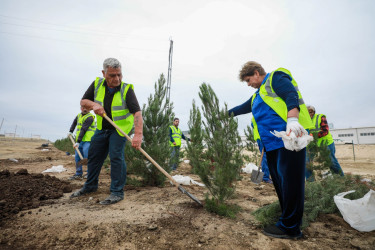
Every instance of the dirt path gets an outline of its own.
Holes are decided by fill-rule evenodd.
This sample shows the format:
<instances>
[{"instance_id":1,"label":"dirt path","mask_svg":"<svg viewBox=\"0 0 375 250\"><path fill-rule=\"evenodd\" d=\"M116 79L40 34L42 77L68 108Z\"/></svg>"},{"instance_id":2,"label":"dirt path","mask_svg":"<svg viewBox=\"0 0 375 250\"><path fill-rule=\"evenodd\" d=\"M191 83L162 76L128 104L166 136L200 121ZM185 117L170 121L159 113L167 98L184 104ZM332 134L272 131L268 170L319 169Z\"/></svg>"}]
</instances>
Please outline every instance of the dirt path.
<instances>
[{"instance_id":1,"label":"dirt path","mask_svg":"<svg viewBox=\"0 0 375 250\"><path fill-rule=\"evenodd\" d=\"M62 197L40 207L21 211L8 220L0 229L0 249L151 249L327 249L375 249L375 232L361 233L351 228L340 216L334 215L319 216L319 220L306 229L302 240L284 240L272 239L263 235L250 213L256 209L277 200L273 186L268 183L261 188L250 182L249 175L243 175L243 179L238 183L237 196L231 201L241 206L242 210L235 219L224 218L207 212L167 183L164 188L152 187L137 188L130 186L125 186L125 200L110 206L103 206L97 203L109 194L110 174L103 168L100 178L99 190L92 194L72 200L68 198L71 193L64 193ZM47 151L41 151L41 141L24 142L20 141L10 143L0 140L0 171L8 169L13 173L25 168L30 172L37 174L52 166L63 165L68 171L61 173L49 173L64 181L74 173L74 158L52 147ZM375 153L361 155L361 150L375 150L374 144L359 150L356 162L352 161L349 155L345 155L348 145L338 145L337 154L344 171L355 171L375 180ZM187 190L203 201L205 188L197 186L186 186ZM190 174L190 165L181 163L177 174L188 175L199 182L199 177ZM83 186L84 180L70 182L78 187ZM18 162L7 160L14 157Z\"/></svg>"}]
</instances>

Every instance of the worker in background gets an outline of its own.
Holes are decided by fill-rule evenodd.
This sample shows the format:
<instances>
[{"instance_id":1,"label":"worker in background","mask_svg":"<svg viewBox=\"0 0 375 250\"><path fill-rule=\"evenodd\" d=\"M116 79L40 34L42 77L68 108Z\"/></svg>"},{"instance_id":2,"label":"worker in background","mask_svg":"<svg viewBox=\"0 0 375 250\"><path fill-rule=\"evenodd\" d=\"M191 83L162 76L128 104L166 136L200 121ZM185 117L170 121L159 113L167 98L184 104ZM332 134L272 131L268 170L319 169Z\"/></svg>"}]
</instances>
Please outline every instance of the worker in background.
<instances>
[{"instance_id":1,"label":"worker in background","mask_svg":"<svg viewBox=\"0 0 375 250\"><path fill-rule=\"evenodd\" d=\"M172 147L171 158L171 170L176 170L179 162L179 153L181 145L181 139L188 140L190 141L190 139L185 137L185 136L178 127L179 125L179 118L174 118L173 123L174 124L170 126L170 146Z\"/></svg>"},{"instance_id":2,"label":"worker in background","mask_svg":"<svg viewBox=\"0 0 375 250\"><path fill-rule=\"evenodd\" d=\"M88 153L90 146L91 139L94 134L96 129L94 116L85 107L81 106L81 112L75 118L71 126L69 131L68 136L73 136L73 132L77 126L76 135L76 142L73 146L76 150L75 155L76 171L75 175L71 176L69 180L83 179L83 172L82 165L78 162L82 160L77 152L78 149L83 157L84 158L88 158ZM87 172L84 177L87 178Z\"/></svg>"},{"instance_id":3,"label":"worker in background","mask_svg":"<svg viewBox=\"0 0 375 250\"><path fill-rule=\"evenodd\" d=\"M102 73L104 78L97 77L88 88L81 101L81 105L86 108L95 112L97 120L97 129L92 139L88 159L88 176L87 180L82 188L71 195L71 199L77 197L93 192L97 192L100 172L103 164L109 153L111 168L111 174L110 195L99 203L105 205L114 204L124 199L124 188L126 181L126 166L124 154L126 139L122 133L116 130L117 129L102 116L105 114L115 122L125 133L129 133L134 126L134 136L132 140L132 146L136 149L140 149L143 135L143 121L140 107L134 91L132 84L128 84L122 81L122 71L121 64L116 58L108 58L104 60Z\"/></svg>"},{"instance_id":4,"label":"worker in background","mask_svg":"<svg viewBox=\"0 0 375 250\"><path fill-rule=\"evenodd\" d=\"M328 149L329 149L330 153L331 164L330 169L334 174L338 174L342 176L344 176L343 170L342 169L336 157L335 156L335 146L334 141L330 132L329 133L329 128L327 120L325 115L323 114L316 114L315 111L315 107L314 107L310 105L307 107L310 117L311 117L314 128L309 131L317 133L318 138L317 142L318 148L322 143L326 144ZM306 179L310 180L312 175L312 174L311 170L306 170Z\"/></svg>"},{"instance_id":5,"label":"worker in background","mask_svg":"<svg viewBox=\"0 0 375 250\"><path fill-rule=\"evenodd\" d=\"M298 137L308 134L306 130L312 128L312 123L298 87L297 83L288 70L283 68L279 68L271 73L267 73L259 63L253 61L249 61L240 69L239 79L247 83L247 85L257 89L248 101L230 110L229 113L235 116L252 112L253 116L252 122L254 127L255 137L259 137L264 147L269 169L272 179L279 201L281 209L281 216L276 224L268 225L263 229L263 233L268 236L278 238L295 239L303 237L300 229L304 209L305 187L306 147L299 151L290 151L285 148L282 139L271 134L270 131L284 131L288 134L294 133Z\"/></svg>"}]
</instances>

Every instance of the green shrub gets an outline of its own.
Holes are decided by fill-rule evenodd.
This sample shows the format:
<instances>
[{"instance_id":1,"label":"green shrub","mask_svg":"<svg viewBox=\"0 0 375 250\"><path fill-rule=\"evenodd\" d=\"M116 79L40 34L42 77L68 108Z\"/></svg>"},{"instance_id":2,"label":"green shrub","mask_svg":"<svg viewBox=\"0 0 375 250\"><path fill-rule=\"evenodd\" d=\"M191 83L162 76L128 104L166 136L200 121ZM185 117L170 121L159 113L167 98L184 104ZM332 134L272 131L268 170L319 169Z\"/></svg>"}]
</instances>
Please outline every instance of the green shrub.
<instances>
[{"instance_id":1,"label":"green shrub","mask_svg":"<svg viewBox=\"0 0 375 250\"><path fill-rule=\"evenodd\" d=\"M75 149L74 151L73 145L69 138L61 138L63 139L59 139L54 142L54 146L58 149L65 152L69 152L71 154L75 154Z\"/></svg>"},{"instance_id":2,"label":"green shrub","mask_svg":"<svg viewBox=\"0 0 375 250\"><path fill-rule=\"evenodd\" d=\"M335 213L340 214L338 209L334 201L333 197L339 193L340 193L352 190L357 190L354 193L346 195L345 197L352 200L361 198L371 189L369 188L375 189L375 183L367 183L361 182L361 177L347 174L343 177L336 175L331 176L326 178L321 181L313 182L306 182L305 195L304 213L302 227L303 228L307 227L311 222L315 221L319 214L328 214ZM253 212L254 217L259 221L261 226L267 226L265 225L276 223L281 213L279 202L277 201Z\"/></svg>"}]
</instances>

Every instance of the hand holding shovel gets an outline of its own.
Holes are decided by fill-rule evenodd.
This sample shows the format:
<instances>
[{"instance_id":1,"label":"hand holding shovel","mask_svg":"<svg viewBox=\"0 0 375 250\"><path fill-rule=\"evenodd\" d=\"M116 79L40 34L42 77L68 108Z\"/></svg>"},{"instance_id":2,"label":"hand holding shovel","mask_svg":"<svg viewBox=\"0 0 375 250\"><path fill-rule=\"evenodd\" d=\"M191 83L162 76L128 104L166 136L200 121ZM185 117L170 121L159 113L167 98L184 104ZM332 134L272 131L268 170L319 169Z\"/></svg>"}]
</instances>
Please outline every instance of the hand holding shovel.
<instances>
[{"instance_id":1,"label":"hand holding shovel","mask_svg":"<svg viewBox=\"0 0 375 250\"><path fill-rule=\"evenodd\" d=\"M170 176L161 166L157 163L141 148L139 148L139 150L150 162L168 178L178 189L181 192L187 195L188 196L197 203L202 206L203 206L201 202L195 197L187 191ZM132 140L124 131L123 132L119 126L117 126L104 112L103 117L110 123L121 133L125 136L128 141L132 142Z\"/></svg>"},{"instance_id":2,"label":"hand holding shovel","mask_svg":"<svg viewBox=\"0 0 375 250\"><path fill-rule=\"evenodd\" d=\"M79 156L81 160L78 163L78 164L83 165L87 165L88 160L87 158L83 158L82 154L81 153L78 148L79 147L74 147ZM69 133L69 137L73 145L75 145L76 144L72 136Z\"/></svg>"}]
</instances>

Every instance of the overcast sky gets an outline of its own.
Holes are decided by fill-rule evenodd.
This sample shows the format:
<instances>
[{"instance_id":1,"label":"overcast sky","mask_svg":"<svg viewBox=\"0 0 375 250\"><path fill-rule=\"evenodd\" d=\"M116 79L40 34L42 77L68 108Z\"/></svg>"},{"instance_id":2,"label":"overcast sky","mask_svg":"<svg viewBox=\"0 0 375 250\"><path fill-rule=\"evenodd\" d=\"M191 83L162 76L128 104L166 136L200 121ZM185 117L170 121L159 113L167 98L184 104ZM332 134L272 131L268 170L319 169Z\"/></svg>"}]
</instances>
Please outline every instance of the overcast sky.
<instances>
[{"instance_id":1,"label":"overcast sky","mask_svg":"<svg viewBox=\"0 0 375 250\"><path fill-rule=\"evenodd\" d=\"M162 72L167 76L168 65L169 37L173 38L174 44L171 97L175 107L174 112L180 119L180 129L186 130L193 98L200 104L198 94L201 82L210 83L222 105L227 102L229 109L248 100L255 90L238 80L238 72L244 63L251 60L260 62L268 73L282 66L289 69L296 80L306 103L315 105L317 113L326 114L329 123L333 123L335 128L375 126L375 111L374 104L375 84L370 81L375 64L375 1L357 0L266 1L238 0L218 1L192 0L188 1L154 0L123 1L75 0L54 1L44 0L0 0L0 68L2 78L0 84L0 122L5 118L0 133L17 131L20 136L40 135L44 138L53 140L65 137L75 116L80 112L79 102L87 88L96 77L101 76L103 60L108 57L118 58L123 66L123 81L134 84L136 95L141 105L147 102L147 97L154 91L154 84ZM251 114L238 117L241 135L250 122Z\"/></svg>"}]
</instances>

